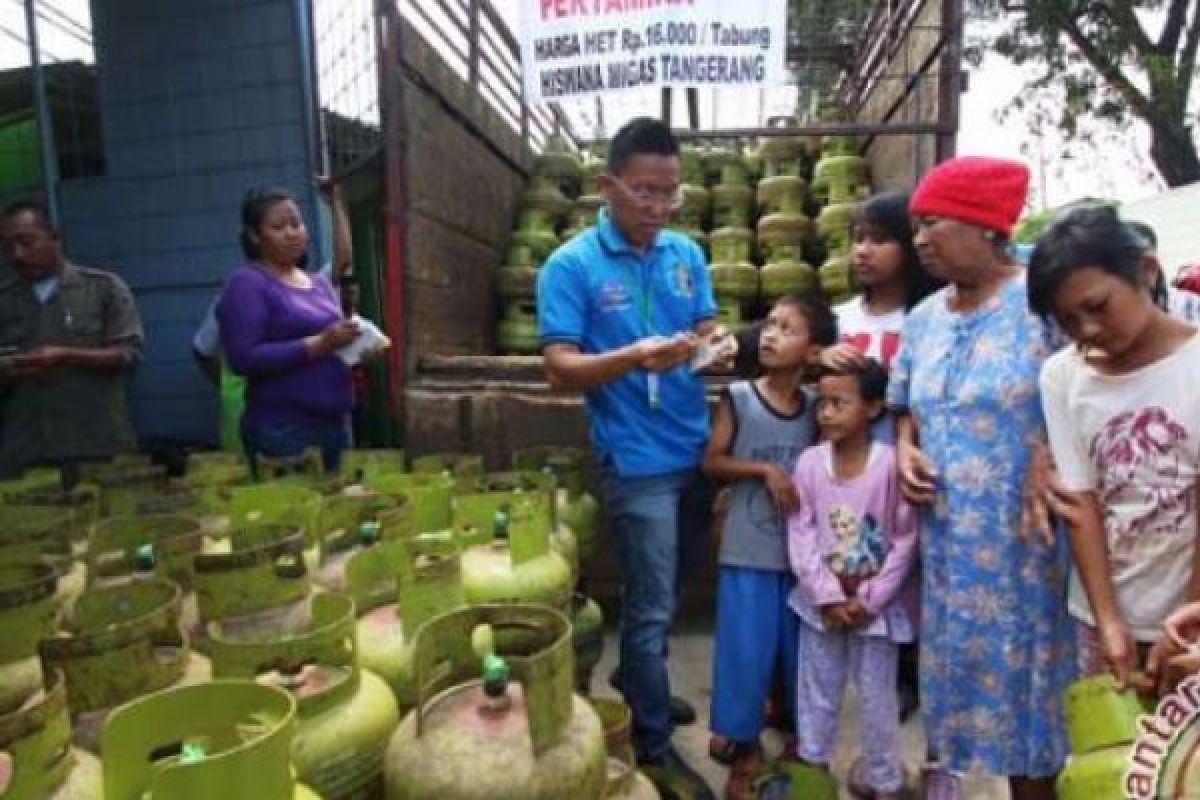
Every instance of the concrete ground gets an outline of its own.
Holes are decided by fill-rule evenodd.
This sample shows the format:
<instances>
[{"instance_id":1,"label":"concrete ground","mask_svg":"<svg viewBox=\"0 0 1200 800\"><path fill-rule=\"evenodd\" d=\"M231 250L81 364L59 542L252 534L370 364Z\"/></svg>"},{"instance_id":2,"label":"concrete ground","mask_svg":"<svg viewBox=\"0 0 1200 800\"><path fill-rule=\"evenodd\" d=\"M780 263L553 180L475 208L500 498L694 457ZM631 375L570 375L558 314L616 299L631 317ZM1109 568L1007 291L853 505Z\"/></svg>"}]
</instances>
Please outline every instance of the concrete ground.
<instances>
[{"instance_id":1,"label":"concrete ground","mask_svg":"<svg viewBox=\"0 0 1200 800\"><path fill-rule=\"evenodd\" d=\"M719 799L724 787L727 770L708 757L707 750L709 736L708 719L712 688L711 683L712 644L711 625L691 621L672 637L670 667L673 691L693 703L700 717L696 724L676 729L675 743L682 756L703 775ZM857 701L849 691L843 706L843 721L840 729L834 772L840 784L857 751ZM920 721L914 717L901 729L908 787L916 787L924 752L924 737ZM617 644L615 633L610 631L606 637L604 656L593 677L593 689L598 695L615 694L606 681L617 660ZM967 800L1007 800L1009 794L1005 783L995 779L972 778L965 787ZM778 737L769 733L764 739L770 756L779 749ZM843 800L853 800L852 796L843 790ZM917 797L915 790L910 796Z\"/></svg>"}]
</instances>

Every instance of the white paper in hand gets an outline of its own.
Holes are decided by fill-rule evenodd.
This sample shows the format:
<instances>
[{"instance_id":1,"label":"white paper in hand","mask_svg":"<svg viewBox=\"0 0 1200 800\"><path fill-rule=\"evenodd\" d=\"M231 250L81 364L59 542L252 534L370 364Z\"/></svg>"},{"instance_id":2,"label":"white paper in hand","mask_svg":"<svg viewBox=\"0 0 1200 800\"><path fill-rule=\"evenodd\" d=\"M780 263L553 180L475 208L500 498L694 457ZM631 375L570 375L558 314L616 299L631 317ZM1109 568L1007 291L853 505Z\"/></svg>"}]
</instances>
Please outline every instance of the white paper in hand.
<instances>
[{"instance_id":1,"label":"white paper in hand","mask_svg":"<svg viewBox=\"0 0 1200 800\"><path fill-rule=\"evenodd\" d=\"M356 314L351 318L358 326L358 335L352 342L336 351L339 358L348 366L354 366L361 362L364 356L390 346L390 339L371 321Z\"/></svg>"}]
</instances>

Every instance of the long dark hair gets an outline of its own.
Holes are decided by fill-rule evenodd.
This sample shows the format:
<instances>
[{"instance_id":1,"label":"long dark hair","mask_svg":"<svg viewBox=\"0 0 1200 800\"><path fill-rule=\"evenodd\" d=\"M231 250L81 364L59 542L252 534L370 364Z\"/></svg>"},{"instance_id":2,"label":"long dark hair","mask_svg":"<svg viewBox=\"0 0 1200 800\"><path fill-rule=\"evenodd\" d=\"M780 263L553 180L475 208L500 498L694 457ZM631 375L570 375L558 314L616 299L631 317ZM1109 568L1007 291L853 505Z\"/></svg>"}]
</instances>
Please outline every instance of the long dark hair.
<instances>
[{"instance_id":1,"label":"long dark hair","mask_svg":"<svg viewBox=\"0 0 1200 800\"><path fill-rule=\"evenodd\" d=\"M239 242L246 258L253 261L259 260L263 254L258 234L264 217L271 208L285 202L297 203L292 193L282 187L257 187L247 191L243 199L241 210L241 227ZM308 255L306 251L301 257L297 266L302 269L307 267Z\"/></svg>"},{"instance_id":2,"label":"long dark hair","mask_svg":"<svg viewBox=\"0 0 1200 800\"><path fill-rule=\"evenodd\" d=\"M908 210L910 196L907 192L889 191L873 195L858 206L852 221L852 227L863 226L877 229L901 246L903 256L902 277L905 287L905 309L910 310L929 295L944 285L925 270L921 263L913 242L913 232Z\"/></svg>"}]
</instances>

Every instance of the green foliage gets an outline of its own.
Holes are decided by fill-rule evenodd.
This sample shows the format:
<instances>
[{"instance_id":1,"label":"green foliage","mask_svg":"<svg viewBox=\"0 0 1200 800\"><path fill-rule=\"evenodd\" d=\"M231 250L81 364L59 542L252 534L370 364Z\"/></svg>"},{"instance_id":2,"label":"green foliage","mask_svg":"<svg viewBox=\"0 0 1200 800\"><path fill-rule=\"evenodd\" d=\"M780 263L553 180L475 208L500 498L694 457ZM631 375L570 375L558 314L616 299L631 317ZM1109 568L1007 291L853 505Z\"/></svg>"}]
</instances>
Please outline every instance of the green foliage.
<instances>
[{"instance_id":1,"label":"green foliage","mask_svg":"<svg viewBox=\"0 0 1200 800\"><path fill-rule=\"evenodd\" d=\"M966 60L977 65L988 48L1020 65L1037 65L1038 73L1013 104L1014 111L1024 112L1033 98L1051 91L1057 96L1055 124L1069 137L1079 134L1082 120L1094 119L1125 127L1134 118L1144 121L1152 131L1151 157L1167 185L1176 186L1200 180L1200 158L1187 116L1188 101L1196 74L1196 58L1200 37L1200 0L967 0L968 14L984 21L989 34L966 43ZM1155 38L1145 28L1149 21L1161 26Z\"/></svg>"}]
</instances>

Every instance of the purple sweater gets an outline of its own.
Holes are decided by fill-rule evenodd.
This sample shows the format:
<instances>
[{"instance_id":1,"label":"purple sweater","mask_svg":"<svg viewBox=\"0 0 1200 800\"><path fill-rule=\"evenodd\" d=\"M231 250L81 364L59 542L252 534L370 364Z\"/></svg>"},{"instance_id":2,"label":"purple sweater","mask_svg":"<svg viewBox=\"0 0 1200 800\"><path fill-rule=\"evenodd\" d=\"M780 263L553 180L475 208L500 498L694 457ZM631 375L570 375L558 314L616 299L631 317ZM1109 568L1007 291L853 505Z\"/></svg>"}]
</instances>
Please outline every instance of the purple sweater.
<instances>
[{"instance_id":1,"label":"purple sweater","mask_svg":"<svg viewBox=\"0 0 1200 800\"><path fill-rule=\"evenodd\" d=\"M343 316L335 291L326 278L312 275L313 286L308 290L289 287L259 267L247 264L236 269L226 283L216 309L223 352L232 371L247 378L245 421L251 425L323 422L339 419L352 408L353 398L350 370L336 354L314 359L308 352L303 339L319 333Z\"/></svg>"},{"instance_id":2,"label":"purple sweater","mask_svg":"<svg viewBox=\"0 0 1200 800\"><path fill-rule=\"evenodd\" d=\"M858 589L857 596L872 619L858 632L871 636L884 636L895 642L912 642L916 628L914 567L917 559L917 518L912 508L901 496L892 446L875 441L863 474L843 482L833 475L832 448L827 442L807 449L798 461L792 478L801 504L788 520L788 558L798 582L789 603L805 623L823 631L819 607L847 601L835 568L844 554L856 552L865 537L882 536L886 553L878 569Z\"/></svg>"}]
</instances>

